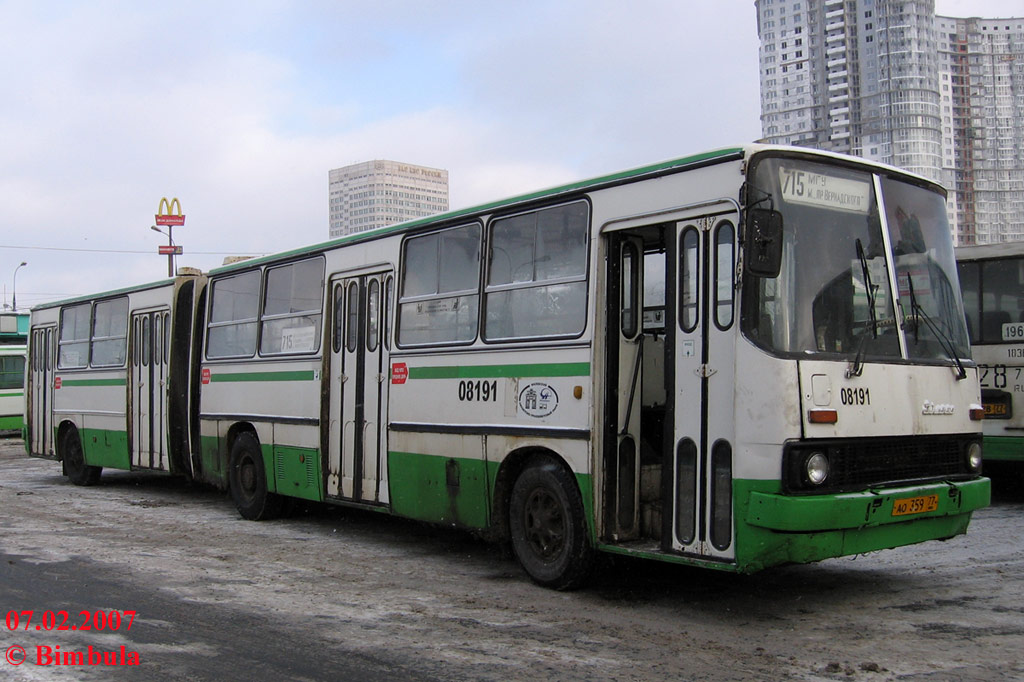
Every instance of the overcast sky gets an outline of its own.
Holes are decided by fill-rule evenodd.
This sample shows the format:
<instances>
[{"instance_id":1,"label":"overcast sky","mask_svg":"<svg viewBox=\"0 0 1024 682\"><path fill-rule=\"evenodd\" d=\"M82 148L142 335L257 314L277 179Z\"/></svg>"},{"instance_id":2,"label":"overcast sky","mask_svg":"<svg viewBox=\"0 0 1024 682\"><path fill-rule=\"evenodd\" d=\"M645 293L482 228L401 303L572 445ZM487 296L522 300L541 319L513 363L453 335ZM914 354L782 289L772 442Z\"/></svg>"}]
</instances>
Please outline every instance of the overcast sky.
<instances>
[{"instance_id":1,"label":"overcast sky","mask_svg":"<svg viewBox=\"0 0 1024 682\"><path fill-rule=\"evenodd\" d=\"M19 309L45 301L153 281L166 276L166 258L155 253L166 238L150 230L161 197L178 197L188 220L173 234L186 253L177 263L209 270L230 254L267 254L328 239L327 170L379 157L448 169L453 209L682 155L751 141L760 136L756 25L753 0L579 0L510 2L367 0L278 1L0 0L0 74L6 99L0 107L0 287L5 305L11 302L15 268ZM938 0L940 15L1024 16L1021 0Z\"/></svg>"}]
</instances>

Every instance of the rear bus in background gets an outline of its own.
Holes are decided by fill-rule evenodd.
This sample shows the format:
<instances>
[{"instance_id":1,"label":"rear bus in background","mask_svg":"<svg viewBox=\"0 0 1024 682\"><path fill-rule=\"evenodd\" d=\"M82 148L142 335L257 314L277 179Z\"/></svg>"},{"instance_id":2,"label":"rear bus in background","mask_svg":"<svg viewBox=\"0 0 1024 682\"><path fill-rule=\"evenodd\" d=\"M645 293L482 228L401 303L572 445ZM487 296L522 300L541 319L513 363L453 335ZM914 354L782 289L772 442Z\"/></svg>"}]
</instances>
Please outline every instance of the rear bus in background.
<instances>
[{"instance_id":1,"label":"rear bus in background","mask_svg":"<svg viewBox=\"0 0 1024 682\"><path fill-rule=\"evenodd\" d=\"M203 276L188 276L91 297L38 306L32 310L26 411L28 423L27 447L32 455L60 459L64 472L73 483L84 485L97 483L102 469L151 470L192 476L189 439L191 413L192 329L196 296L206 284Z\"/></svg>"},{"instance_id":2,"label":"rear bus in background","mask_svg":"<svg viewBox=\"0 0 1024 682\"><path fill-rule=\"evenodd\" d=\"M24 391L26 346L22 344L0 345L0 434L21 434L24 423L23 419L25 403Z\"/></svg>"},{"instance_id":3,"label":"rear bus in background","mask_svg":"<svg viewBox=\"0 0 1024 682\"><path fill-rule=\"evenodd\" d=\"M470 529L509 544L534 582L563 590L582 584L598 551L741 572L952 537L965 532L973 511L989 502L989 481L980 475L982 403L970 354L941 186L894 168L811 150L750 145L682 158L214 269L185 296L182 278L147 289L61 303L33 311L32 344L42 349L32 372L31 453L61 459L75 482L94 483L97 467L164 469L227 488L243 518L271 519L293 498L340 504ZM147 330L159 337L169 374L164 398L145 367ZM117 304L119 324L104 322Z\"/></svg>"},{"instance_id":4,"label":"rear bus in background","mask_svg":"<svg viewBox=\"0 0 1024 682\"><path fill-rule=\"evenodd\" d=\"M1018 242L956 248L956 256L973 358L978 365L985 419L983 423L985 455L986 461L1011 464L1019 476L1024 472L1024 242Z\"/></svg>"},{"instance_id":5,"label":"rear bus in background","mask_svg":"<svg viewBox=\"0 0 1024 682\"><path fill-rule=\"evenodd\" d=\"M26 345L29 316L28 312L0 311L0 436L22 434L24 423L24 394Z\"/></svg>"}]
</instances>

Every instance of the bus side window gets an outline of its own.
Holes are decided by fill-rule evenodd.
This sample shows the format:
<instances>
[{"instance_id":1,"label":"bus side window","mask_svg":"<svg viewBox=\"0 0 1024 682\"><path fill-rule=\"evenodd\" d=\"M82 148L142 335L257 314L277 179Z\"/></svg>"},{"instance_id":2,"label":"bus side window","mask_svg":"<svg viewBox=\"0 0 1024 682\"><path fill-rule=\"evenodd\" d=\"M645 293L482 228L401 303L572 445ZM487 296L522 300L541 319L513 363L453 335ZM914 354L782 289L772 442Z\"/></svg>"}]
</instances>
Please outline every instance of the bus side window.
<instances>
[{"instance_id":1,"label":"bus side window","mask_svg":"<svg viewBox=\"0 0 1024 682\"><path fill-rule=\"evenodd\" d=\"M24 374L25 357L18 355L0 357L0 389L6 389L23 388Z\"/></svg>"},{"instance_id":2,"label":"bus side window","mask_svg":"<svg viewBox=\"0 0 1024 682\"><path fill-rule=\"evenodd\" d=\"M210 286L211 296L206 354L208 358L249 357L255 355L259 306L260 276L259 269L213 281Z\"/></svg>"},{"instance_id":3,"label":"bus side window","mask_svg":"<svg viewBox=\"0 0 1024 682\"><path fill-rule=\"evenodd\" d=\"M126 358L126 353L128 318L128 300L125 296L115 299L98 302L95 307L91 345L91 364L97 367L122 366Z\"/></svg>"},{"instance_id":4,"label":"bus side window","mask_svg":"<svg viewBox=\"0 0 1024 682\"><path fill-rule=\"evenodd\" d=\"M63 308L60 315L59 354L58 369L81 368L88 366L91 310L91 305L86 303Z\"/></svg>"},{"instance_id":5,"label":"bus side window","mask_svg":"<svg viewBox=\"0 0 1024 682\"><path fill-rule=\"evenodd\" d=\"M471 343L477 334L480 267L480 250L481 228L478 223L409 238L403 243L397 329L399 346L408 346L444 343Z\"/></svg>"},{"instance_id":6,"label":"bus side window","mask_svg":"<svg viewBox=\"0 0 1024 682\"><path fill-rule=\"evenodd\" d=\"M581 201L494 220L491 226L485 306L486 314L484 336L487 341L498 341L550 337L573 337L583 333L586 321L589 207Z\"/></svg>"},{"instance_id":7,"label":"bus side window","mask_svg":"<svg viewBox=\"0 0 1024 682\"><path fill-rule=\"evenodd\" d=\"M312 353L319 350L322 312L324 271L324 258L314 258L267 269L265 275L265 294L261 314L260 355L268 355L295 353Z\"/></svg>"}]
</instances>

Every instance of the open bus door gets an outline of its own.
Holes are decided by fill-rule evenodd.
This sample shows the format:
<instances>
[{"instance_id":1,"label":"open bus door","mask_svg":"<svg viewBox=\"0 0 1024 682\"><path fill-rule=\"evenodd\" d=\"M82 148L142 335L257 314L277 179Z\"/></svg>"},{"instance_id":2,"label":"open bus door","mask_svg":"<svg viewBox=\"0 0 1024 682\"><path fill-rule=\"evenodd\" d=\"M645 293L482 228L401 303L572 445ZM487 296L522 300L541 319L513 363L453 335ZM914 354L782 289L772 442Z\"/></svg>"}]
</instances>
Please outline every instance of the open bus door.
<instances>
[{"instance_id":1,"label":"open bus door","mask_svg":"<svg viewBox=\"0 0 1024 682\"><path fill-rule=\"evenodd\" d=\"M714 202L693 210L681 210L645 218L629 218L606 226L607 255L605 431L601 471L602 539L607 542L727 561L734 557L732 512L733 410L735 335L736 206L731 202Z\"/></svg>"},{"instance_id":2,"label":"open bus door","mask_svg":"<svg viewBox=\"0 0 1024 682\"><path fill-rule=\"evenodd\" d=\"M672 310L667 341L674 356L669 373L668 412L672 424L670 482L666 488L674 513L671 519L671 531L663 539L663 550L726 560L734 558L732 486L734 423L735 316L736 229L738 214L733 204L724 204L720 210L680 220L676 223L668 279L674 285L667 287L667 304Z\"/></svg>"}]
</instances>

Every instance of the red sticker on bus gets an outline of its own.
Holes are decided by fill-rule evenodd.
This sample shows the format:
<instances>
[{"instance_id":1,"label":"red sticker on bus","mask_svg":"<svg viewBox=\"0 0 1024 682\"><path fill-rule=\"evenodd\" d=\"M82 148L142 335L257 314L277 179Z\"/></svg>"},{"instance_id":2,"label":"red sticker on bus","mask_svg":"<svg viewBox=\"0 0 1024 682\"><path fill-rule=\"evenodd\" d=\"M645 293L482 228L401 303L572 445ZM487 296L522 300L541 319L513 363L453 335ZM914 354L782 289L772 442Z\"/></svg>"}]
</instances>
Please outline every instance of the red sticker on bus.
<instances>
[{"instance_id":1,"label":"red sticker on bus","mask_svg":"<svg viewBox=\"0 0 1024 682\"><path fill-rule=\"evenodd\" d=\"M406 363L392 363L392 376L391 380L392 384L404 384L408 378L408 368Z\"/></svg>"},{"instance_id":2,"label":"red sticker on bus","mask_svg":"<svg viewBox=\"0 0 1024 682\"><path fill-rule=\"evenodd\" d=\"M54 383L54 388L55 390L59 390L61 388L62 380L59 376L55 378Z\"/></svg>"},{"instance_id":3,"label":"red sticker on bus","mask_svg":"<svg viewBox=\"0 0 1024 682\"><path fill-rule=\"evenodd\" d=\"M208 368L203 368L201 380L203 385L209 384L211 380L211 370Z\"/></svg>"}]
</instances>

